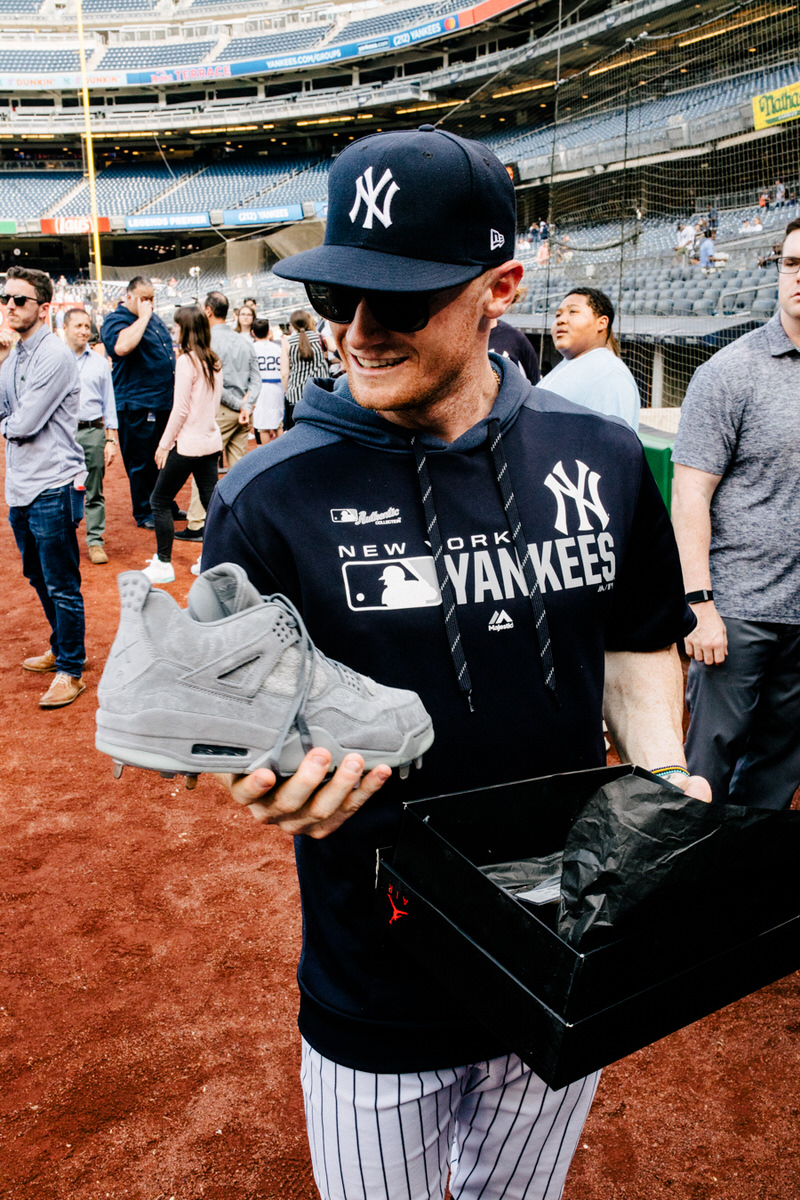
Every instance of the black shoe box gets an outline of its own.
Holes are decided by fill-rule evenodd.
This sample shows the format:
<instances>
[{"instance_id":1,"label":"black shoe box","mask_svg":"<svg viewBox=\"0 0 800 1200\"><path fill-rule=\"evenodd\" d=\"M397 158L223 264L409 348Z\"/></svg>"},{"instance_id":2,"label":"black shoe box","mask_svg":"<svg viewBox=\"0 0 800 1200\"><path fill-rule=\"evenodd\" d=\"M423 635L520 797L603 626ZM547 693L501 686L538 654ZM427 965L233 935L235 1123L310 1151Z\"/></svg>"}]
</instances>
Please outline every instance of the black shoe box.
<instances>
[{"instance_id":1,"label":"black shoe box","mask_svg":"<svg viewBox=\"0 0 800 1200\"><path fill-rule=\"evenodd\" d=\"M497 1034L551 1086L557 1089L673 1032L800 967L800 890L796 885L796 864L800 859L800 812L772 812L758 838L751 869L732 868L728 887L724 863L698 874L696 890L674 896L673 917L629 926L628 933L585 952L577 952L556 931L556 905L536 909L489 880L477 866L551 854L563 848L568 831L582 805L604 784L629 772L653 780L646 771L625 765L560 775L416 801L405 805L397 844L379 855L376 900L378 917L389 948L419 959L464 1008Z\"/></svg>"}]
</instances>

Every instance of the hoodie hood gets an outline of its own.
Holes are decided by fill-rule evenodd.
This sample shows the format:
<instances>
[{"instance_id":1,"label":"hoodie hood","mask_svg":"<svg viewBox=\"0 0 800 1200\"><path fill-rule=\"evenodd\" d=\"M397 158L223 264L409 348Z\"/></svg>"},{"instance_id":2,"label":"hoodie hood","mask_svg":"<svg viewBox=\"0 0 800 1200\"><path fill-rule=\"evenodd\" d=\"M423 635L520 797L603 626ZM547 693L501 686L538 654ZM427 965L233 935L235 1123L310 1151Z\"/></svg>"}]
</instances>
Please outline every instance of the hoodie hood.
<instances>
[{"instance_id":1,"label":"hoodie hood","mask_svg":"<svg viewBox=\"0 0 800 1200\"><path fill-rule=\"evenodd\" d=\"M441 452L465 452L487 442L489 422L498 422L502 434L512 427L526 399L530 396L531 386L518 370L506 370L508 361L490 352L489 357L501 380L501 386L490 414L461 435L455 442L449 443L428 432L410 430L395 424L377 413L362 407L354 400L344 374L336 380L311 380L306 384L302 398L294 409L294 420L380 450L391 453L413 454L412 437L429 454Z\"/></svg>"}]
</instances>

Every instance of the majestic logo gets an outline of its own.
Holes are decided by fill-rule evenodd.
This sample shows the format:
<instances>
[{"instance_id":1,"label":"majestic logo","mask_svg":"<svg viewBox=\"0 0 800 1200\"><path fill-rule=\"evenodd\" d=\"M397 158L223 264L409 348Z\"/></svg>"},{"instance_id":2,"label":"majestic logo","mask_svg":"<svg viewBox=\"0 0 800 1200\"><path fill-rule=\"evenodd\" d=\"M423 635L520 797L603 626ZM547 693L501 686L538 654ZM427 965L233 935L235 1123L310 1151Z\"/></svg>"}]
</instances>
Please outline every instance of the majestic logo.
<instances>
[{"instance_id":1,"label":"majestic logo","mask_svg":"<svg viewBox=\"0 0 800 1200\"><path fill-rule=\"evenodd\" d=\"M490 619L488 627L489 631L502 631L514 629L514 624L512 620L505 610L495 611Z\"/></svg>"},{"instance_id":2,"label":"majestic logo","mask_svg":"<svg viewBox=\"0 0 800 1200\"><path fill-rule=\"evenodd\" d=\"M557 505L555 525L556 530L565 535L569 533L566 513L565 496L574 501L579 517L578 531L591 530L592 526L588 516L589 511L593 512L600 522L601 529L605 529L609 521L609 516L599 497L598 486L601 477L597 472L591 471L587 465L579 460L575 460L578 471L577 481L573 482L567 474L560 460L543 482L553 492Z\"/></svg>"},{"instance_id":3,"label":"majestic logo","mask_svg":"<svg viewBox=\"0 0 800 1200\"><path fill-rule=\"evenodd\" d=\"M335 523L362 525L372 523L380 525L401 523L400 510L396 507L392 507L383 511L373 510L369 512L352 508L339 508L330 510L331 520Z\"/></svg>"},{"instance_id":4,"label":"majestic logo","mask_svg":"<svg viewBox=\"0 0 800 1200\"><path fill-rule=\"evenodd\" d=\"M392 224L390 213L391 204L395 195L399 190L399 186L394 182L391 170L387 168L377 185L373 185L372 165L356 180L356 199L349 213L350 220L354 224L363 200L366 210L361 227L370 231L373 227L373 218L377 217L386 229ZM378 200L385 187L382 209L378 207Z\"/></svg>"},{"instance_id":5,"label":"majestic logo","mask_svg":"<svg viewBox=\"0 0 800 1200\"><path fill-rule=\"evenodd\" d=\"M501 247L505 244L505 237L498 231L494 229L490 229L490 249L493 251Z\"/></svg>"}]
</instances>

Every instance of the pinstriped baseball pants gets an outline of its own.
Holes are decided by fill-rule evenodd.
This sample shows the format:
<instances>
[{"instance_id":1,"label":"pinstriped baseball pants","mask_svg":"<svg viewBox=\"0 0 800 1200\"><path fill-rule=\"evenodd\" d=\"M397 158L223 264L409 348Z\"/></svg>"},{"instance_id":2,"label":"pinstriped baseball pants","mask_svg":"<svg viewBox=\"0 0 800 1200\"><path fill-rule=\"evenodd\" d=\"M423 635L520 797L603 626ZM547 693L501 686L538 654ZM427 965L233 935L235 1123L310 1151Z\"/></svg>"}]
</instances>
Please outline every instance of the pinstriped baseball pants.
<instances>
[{"instance_id":1,"label":"pinstriped baseball pants","mask_svg":"<svg viewBox=\"0 0 800 1200\"><path fill-rule=\"evenodd\" d=\"M454 1200L558 1200L597 1086L599 1071L556 1092L548 1088L515 1054L459 1068L391 1075L354 1071L323 1057L304 1042L301 1075L313 1169L322 1200L442 1200L450 1170L450 1188Z\"/></svg>"}]
</instances>

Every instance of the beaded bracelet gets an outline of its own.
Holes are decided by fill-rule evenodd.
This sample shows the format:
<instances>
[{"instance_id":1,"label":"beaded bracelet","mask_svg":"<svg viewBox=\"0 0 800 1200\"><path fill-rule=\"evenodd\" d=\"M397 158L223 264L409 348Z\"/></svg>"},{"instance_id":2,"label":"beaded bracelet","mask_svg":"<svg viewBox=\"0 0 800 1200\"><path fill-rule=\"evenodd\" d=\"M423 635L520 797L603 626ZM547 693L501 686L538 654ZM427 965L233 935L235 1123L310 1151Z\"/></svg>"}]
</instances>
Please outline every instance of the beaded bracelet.
<instances>
[{"instance_id":1,"label":"beaded bracelet","mask_svg":"<svg viewBox=\"0 0 800 1200\"><path fill-rule=\"evenodd\" d=\"M690 773L687 769L676 764L650 770L650 774L660 778L668 778L673 775L683 776L688 778Z\"/></svg>"}]
</instances>

